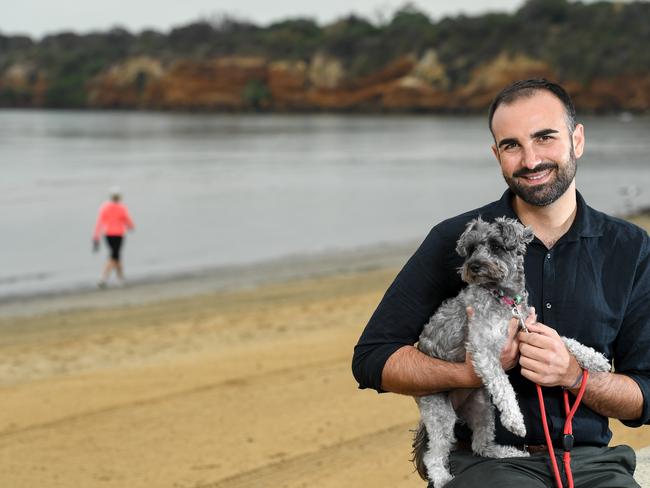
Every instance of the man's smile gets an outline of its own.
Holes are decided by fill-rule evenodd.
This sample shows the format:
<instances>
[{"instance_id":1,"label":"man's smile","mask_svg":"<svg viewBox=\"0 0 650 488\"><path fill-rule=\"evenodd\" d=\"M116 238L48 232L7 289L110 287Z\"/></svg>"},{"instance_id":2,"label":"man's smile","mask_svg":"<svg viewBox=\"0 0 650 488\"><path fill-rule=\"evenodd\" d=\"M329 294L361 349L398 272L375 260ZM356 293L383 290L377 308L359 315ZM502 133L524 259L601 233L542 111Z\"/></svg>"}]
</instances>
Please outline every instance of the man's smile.
<instances>
[{"instance_id":1,"label":"man's smile","mask_svg":"<svg viewBox=\"0 0 650 488\"><path fill-rule=\"evenodd\" d=\"M540 184L545 183L550 179L553 169L547 169L542 171L519 176L520 179L527 183L531 185L536 185Z\"/></svg>"}]
</instances>

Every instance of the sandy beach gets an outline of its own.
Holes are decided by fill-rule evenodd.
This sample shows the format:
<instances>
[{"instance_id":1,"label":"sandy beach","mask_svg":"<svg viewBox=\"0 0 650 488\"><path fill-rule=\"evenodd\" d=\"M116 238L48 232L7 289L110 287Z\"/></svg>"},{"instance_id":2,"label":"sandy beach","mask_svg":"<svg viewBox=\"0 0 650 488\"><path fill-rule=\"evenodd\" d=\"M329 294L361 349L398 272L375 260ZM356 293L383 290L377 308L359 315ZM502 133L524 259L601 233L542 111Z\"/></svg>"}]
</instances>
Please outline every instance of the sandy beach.
<instances>
[{"instance_id":1,"label":"sandy beach","mask_svg":"<svg viewBox=\"0 0 650 488\"><path fill-rule=\"evenodd\" d=\"M281 487L423 487L410 462L410 430L417 424L418 412L412 398L358 390L350 370L351 351L364 325L407 254L404 250L365 260L313 268L306 278L291 272L244 286L212 288L189 278L153 288L142 285L128 288L3 304L0 325L0 486L14 488L55 487L163 487L188 488ZM629 429L613 421L614 444L628 443L638 450L650 445L649 429ZM636 221L648 228L647 216Z\"/></svg>"}]
</instances>

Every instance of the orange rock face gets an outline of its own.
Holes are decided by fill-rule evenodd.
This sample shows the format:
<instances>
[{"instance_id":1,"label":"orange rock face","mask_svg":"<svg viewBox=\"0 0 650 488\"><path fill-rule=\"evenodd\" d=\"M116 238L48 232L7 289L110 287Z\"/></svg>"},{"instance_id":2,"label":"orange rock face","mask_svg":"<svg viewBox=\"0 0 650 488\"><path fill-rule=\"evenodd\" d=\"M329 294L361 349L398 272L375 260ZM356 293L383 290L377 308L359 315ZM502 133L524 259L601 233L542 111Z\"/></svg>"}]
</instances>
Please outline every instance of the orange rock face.
<instances>
[{"instance_id":1,"label":"orange rock face","mask_svg":"<svg viewBox=\"0 0 650 488\"><path fill-rule=\"evenodd\" d=\"M478 111L489 107L492 99L502 88L515 81L524 79L537 78L557 79L553 71L545 62L529 58L522 55L511 56L502 54L494 59L482 65L474 70L468 83L454 92L453 97L457 105L471 111Z\"/></svg>"},{"instance_id":2,"label":"orange rock face","mask_svg":"<svg viewBox=\"0 0 650 488\"><path fill-rule=\"evenodd\" d=\"M148 107L152 99L149 89L154 84L163 76L165 71L159 60L146 57L138 57L127 60L123 63L111 67L100 76L91 81L87 86L87 97L88 105L92 107L111 108L131 108Z\"/></svg>"},{"instance_id":3,"label":"orange rock face","mask_svg":"<svg viewBox=\"0 0 650 488\"><path fill-rule=\"evenodd\" d=\"M274 108L278 110L305 109L306 104L306 89L308 82L307 64L303 61L287 62L282 61L270 63L268 67L268 86L270 91L270 95Z\"/></svg>"},{"instance_id":4,"label":"orange rock face","mask_svg":"<svg viewBox=\"0 0 650 488\"><path fill-rule=\"evenodd\" d=\"M144 56L130 58L108 68L86 84L87 106L95 108L133 108L183 110L217 110L234 111L254 109L284 111L481 111L486 109L494 95L504 86L515 80L534 77L557 78L552 67L542 61L519 55L511 56L504 53L475 69L463 86L451 86L444 65L440 63L434 49L429 49L419 59L412 55L403 56L388 63L382 69L361 77L350 76L341 60L319 52L310 60L270 60L259 57L224 57L205 60L178 60L167 62ZM615 78L594 80L585 85L572 80L560 80L572 95L578 108L590 111L650 111L650 75L644 73L637 75L621 75ZM48 79L33 66L13 65L0 74L0 90L10 90L24 97L23 106L43 106Z\"/></svg>"},{"instance_id":5,"label":"orange rock face","mask_svg":"<svg viewBox=\"0 0 650 488\"><path fill-rule=\"evenodd\" d=\"M621 75L611 79L597 79L585 85L575 82L568 82L566 88L571 94L577 107L590 111L598 112L626 110L636 112L650 111L650 74L636 76Z\"/></svg>"},{"instance_id":6,"label":"orange rock face","mask_svg":"<svg viewBox=\"0 0 650 488\"><path fill-rule=\"evenodd\" d=\"M17 63L9 66L3 73L0 73L0 94L7 98L4 102L8 106L39 107L44 104L47 82L44 73L35 66L29 63Z\"/></svg>"},{"instance_id":7,"label":"orange rock face","mask_svg":"<svg viewBox=\"0 0 650 488\"><path fill-rule=\"evenodd\" d=\"M140 63L130 60L109 70L96 78L89 84L89 105L95 107L138 107L160 109L183 109L236 110L245 108L244 92L248 83L255 81L265 84L268 76L267 61L261 58L221 58L208 61L195 61L183 60L177 61L166 67Z\"/></svg>"},{"instance_id":8,"label":"orange rock face","mask_svg":"<svg viewBox=\"0 0 650 488\"><path fill-rule=\"evenodd\" d=\"M152 103L156 108L177 109L218 109L235 110L245 108L244 90L249 82L256 81L266 84L267 76L267 62L260 58L224 58L211 61L200 62L180 61L172 65L165 75L155 84L151 88L151 95L156 94L156 98L152 97Z\"/></svg>"}]
</instances>

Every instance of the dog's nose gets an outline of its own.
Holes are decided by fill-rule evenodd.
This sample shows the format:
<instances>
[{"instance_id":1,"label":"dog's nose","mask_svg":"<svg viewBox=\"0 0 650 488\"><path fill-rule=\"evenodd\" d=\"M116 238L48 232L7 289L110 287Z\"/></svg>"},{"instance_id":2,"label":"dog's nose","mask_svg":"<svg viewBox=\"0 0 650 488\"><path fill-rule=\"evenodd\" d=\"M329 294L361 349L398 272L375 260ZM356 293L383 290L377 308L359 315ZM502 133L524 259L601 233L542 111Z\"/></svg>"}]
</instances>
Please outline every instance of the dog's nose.
<instances>
[{"instance_id":1,"label":"dog's nose","mask_svg":"<svg viewBox=\"0 0 650 488\"><path fill-rule=\"evenodd\" d=\"M476 263L474 263L469 266L470 270L474 273L478 273L481 269L481 265Z\"/></svg>"}]
</instances>

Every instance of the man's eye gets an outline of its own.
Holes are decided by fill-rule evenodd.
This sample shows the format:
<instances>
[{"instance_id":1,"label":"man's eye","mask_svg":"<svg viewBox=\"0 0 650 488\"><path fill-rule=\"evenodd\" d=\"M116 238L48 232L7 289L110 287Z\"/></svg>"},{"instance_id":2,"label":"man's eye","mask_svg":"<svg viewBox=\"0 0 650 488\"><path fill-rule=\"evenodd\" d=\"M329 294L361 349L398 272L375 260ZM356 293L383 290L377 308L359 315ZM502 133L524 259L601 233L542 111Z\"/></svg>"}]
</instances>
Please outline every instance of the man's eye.
<instances>
[{"instance_id":1,"label":"man's eye","mask_svg":"<svg viewBox=\"0 0 650 488\"><path fill-rule=\"evenodd\" d=\"M509 143L505 145L504 144L503 149L506 151L511 151L517 148L518 146L518 144L514 143Z\"/></svg>"},{"instance_id":2,"label":"man's eye","mask_svg":"<svg viewBox=\"0 0 650 488\"><path fill-rule=\"evenodd\" d=\"M544 135L542 136L541 136L537 139L541 142L547 142L553 140L553 137L549 135Z\"/></svg>"}]
</instances>

